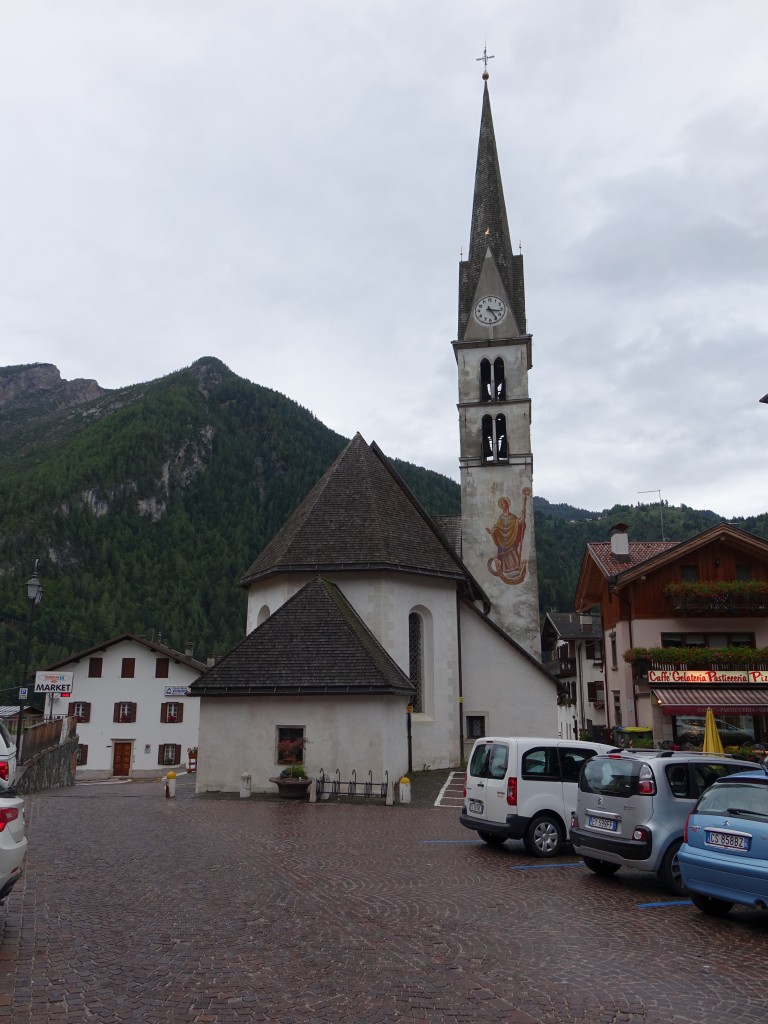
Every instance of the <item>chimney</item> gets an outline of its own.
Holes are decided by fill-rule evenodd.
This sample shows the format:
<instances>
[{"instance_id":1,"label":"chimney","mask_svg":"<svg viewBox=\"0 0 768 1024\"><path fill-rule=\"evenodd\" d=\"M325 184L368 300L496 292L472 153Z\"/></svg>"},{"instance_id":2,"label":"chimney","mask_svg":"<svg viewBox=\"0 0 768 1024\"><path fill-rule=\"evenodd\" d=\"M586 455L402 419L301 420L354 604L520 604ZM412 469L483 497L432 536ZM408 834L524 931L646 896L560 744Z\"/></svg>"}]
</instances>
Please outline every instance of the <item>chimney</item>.
<instances>
[{"instance_id":1,"label":"chimney","mask_svg":"<svg viewBox=\"0 0 768 1024\"><path fill-rule=\"evenodd\" d=\"M194 643L188 641L185 645L185 650L184 652L186 657L192 658L194 653Z\"/></svg>"},{"instance_id":2,"label":"chimney","mask_svg":"<svg viewBox=\"0 0 768 1024\"><path fill-rule=\"evenodd\" d=\"M610 535L611 552L616 561L627 562L630 560L629 547L628 528L626 524L622 523L618 523L611 528Z\"/></svg>"}]
</instances>

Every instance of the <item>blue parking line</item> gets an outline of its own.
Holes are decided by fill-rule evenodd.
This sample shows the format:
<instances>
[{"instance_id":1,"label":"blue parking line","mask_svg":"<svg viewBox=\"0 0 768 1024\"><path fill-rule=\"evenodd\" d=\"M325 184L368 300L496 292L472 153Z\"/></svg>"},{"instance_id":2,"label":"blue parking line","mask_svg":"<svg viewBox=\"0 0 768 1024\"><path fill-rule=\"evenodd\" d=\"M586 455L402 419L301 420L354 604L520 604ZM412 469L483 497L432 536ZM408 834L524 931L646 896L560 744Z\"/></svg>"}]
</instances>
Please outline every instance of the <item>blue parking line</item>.
<instances>
[{"instance_id":1,"label":"blue parking line","mask_svg":"<svg viewBox=\"0 0 768 1024\"><path fill-rule=\"evenodd\" d=\"M582 868L585 866L582 862L562 862L558 863L535 864L521 865L512 865L510 869L513 870L524 870L547 869L575 867Z\"/></svg>"},{"instance_id":2,"label":"blue parking line","mask_svg":"<svg viewBox=\"0 0 768 1024\"><path fill-rule=\"evenodd\" d=\"M481 840L476 840L469 839L465 840L423 840L419 841L419 845L457 844L469 844L483 846L487 845Z\"/></svg>"},{"instance_id":3,"label":"blue parking line","mask_svg":"<svg viewBox=\"0 0 768 1024\"><path fill-rule=\"evenodd\" d=\"M664 907L677 907L692 906L692 900L684 900L682 901L663 901L637 904L637 909L650 909Z\"/></svg>"}]
</instances>

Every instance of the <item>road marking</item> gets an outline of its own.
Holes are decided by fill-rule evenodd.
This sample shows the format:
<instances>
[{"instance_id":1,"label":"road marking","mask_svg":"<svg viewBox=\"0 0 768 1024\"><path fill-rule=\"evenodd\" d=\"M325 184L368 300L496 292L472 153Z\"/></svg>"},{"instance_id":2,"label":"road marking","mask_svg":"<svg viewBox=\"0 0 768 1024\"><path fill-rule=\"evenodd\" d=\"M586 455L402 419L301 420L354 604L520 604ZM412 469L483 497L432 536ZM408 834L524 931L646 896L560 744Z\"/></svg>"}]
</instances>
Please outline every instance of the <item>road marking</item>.
<instances>
[{"instance_id":1,"label":"road marking","mask_svg":"<svg viewBox=\"0 0 768 1024\"><path fill-rule=\"evenodd\" d=\"M680 907L691 906L693 905L691 900L685 900L681 901L663 901L647 903L641 903L636 905L638 909L648 909L666 907Z\"/></svg>"},{"instance_id":2,"label":"road marking","mask_svg":"<svg viewBox=\"0 0 768 1024\"><path fill-rule=\"evenodd\" d=\"M466 840L423 840L419 841L419 845L455 844L468 844L485 846L482 840L476 840L468 839Z\"/></svg>"},{"instance_id":3,"label":"road marking","mask_svg":"<svg viewBox=\"0 0 768 1024\"><path fill-rule=\"evenodd\" d=\"M513 865L509 868L512 870L525 870L548 869L576 867L581 868L585 865L579 862L567 862L563 863L530 864L526 865Z\"/></svg>"}]
</instances>

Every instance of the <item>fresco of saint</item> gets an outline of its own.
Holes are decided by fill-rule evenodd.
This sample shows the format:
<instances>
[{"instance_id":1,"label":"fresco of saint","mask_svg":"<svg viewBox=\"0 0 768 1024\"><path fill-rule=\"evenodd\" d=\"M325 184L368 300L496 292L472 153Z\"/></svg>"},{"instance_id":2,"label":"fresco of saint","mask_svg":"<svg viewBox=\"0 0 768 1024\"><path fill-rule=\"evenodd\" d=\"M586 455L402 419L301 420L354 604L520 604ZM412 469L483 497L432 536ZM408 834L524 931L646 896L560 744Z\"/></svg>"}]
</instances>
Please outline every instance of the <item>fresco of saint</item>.
<instances>
[{"instance_id":1,"label":"fresco of saint","mask_svg":"<svg viewBox=\"0 0 768 1024\"><path fill-rule=\"evenodd\" d=\"M489 559L487 565L489 572L507 584L514 585L522 583L527 573L527 561L522 561L522 547L526 526L527 499L533 493L529 487L522 488L523 501L522 510L519 516L511 511L511 500L507 497L500 497L497 504L501 512L492 527L486 527L486 531L492 538L497 548L497 554Z\"/></svg>"}]
</instances>

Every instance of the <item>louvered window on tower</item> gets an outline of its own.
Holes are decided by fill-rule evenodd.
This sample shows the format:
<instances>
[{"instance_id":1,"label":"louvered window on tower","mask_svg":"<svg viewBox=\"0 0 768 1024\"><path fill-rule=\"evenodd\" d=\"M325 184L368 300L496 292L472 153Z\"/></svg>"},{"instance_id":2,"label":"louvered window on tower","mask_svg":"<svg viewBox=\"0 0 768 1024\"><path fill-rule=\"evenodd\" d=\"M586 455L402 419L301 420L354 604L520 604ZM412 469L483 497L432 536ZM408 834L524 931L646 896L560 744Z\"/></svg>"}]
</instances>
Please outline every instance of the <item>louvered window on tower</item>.
<instances>
[{"instance_id":1,"label":"louvered window on tower","mask_svg":"<svg viewBox=\"0 0 768 1024\"><path fill-rule=\"evenodd\" d=\"M488 359L482 359L480 365L480 400L484 402L492 401L494 395L494 390L491 375L491 365Z\"/></svg>"},{"instance_id":2,"label":"louvered window on tower","mask_svg":"<svg viewBox=\"0 0 768 1024\"><path fill-rule=\"evenodd\" d=\"M504 360L499 356L494 362L494 393L496 401L503 401L506 396L505 381Z\"/></svg>"},{"instance_id":3,"label":"louvered window on tower","mask_svg":"<svg viewBox=\"0 0 768 1024\"><path fill-rule=\"evenodd\" d=\"M499 461L504 461L508 459L508 449L506 427L506 418L503 414L498 414L495 421L496 435L497 453Z\"/></svg>"},{"instance_id":4,"label":"louvered window on tower","mask_svg":"<svg viewBox=\"0 0 768 1024\"><path fill-rule=\"evenodd\" d=\"M409 614L409 676L416 689L415 695L412 701L413 711L417 713L423 712L423 686L424 676L423 627L421 616L414 612Z\"/></svg>"}]
</instances>

